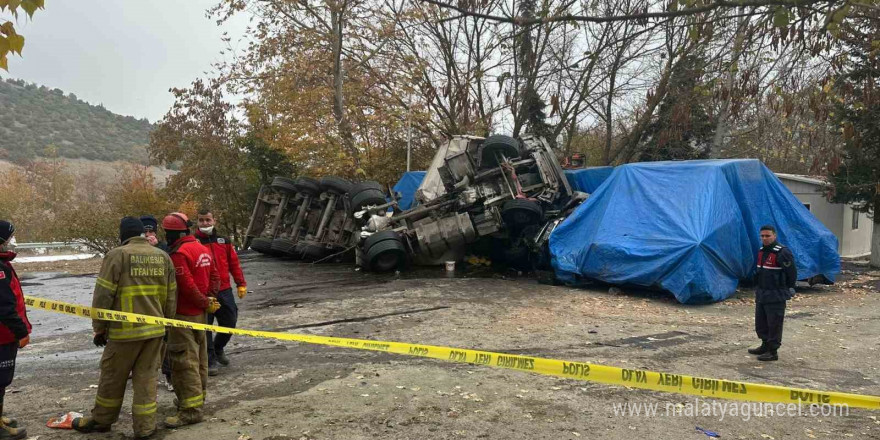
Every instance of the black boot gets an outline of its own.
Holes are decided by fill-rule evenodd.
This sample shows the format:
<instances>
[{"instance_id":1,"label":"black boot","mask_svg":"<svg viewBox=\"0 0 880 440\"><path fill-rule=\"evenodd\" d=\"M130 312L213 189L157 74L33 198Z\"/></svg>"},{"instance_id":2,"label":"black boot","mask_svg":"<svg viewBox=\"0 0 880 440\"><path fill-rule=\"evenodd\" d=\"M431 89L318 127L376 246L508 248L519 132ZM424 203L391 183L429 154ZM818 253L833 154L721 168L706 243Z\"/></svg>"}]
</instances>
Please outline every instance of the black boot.
<instances>
[{"instance_id":1,"label":"black boot","mask_svg":"<svg viewBox=\"0 0 880 440\"><path fill-rule=\"evenodd\" d=\"M767 343L762 342L760 346L756 348L752 348L748 349L748 353L750 354L757 355L762 355L768 352L769 350L766 344Z\"/></svg>"},{"instance_id":2,"label":"black boot","mask_svg":"<svg viewBox=\"0 0 880 440\"><path fill-rule=\"evenodd\" d=\"M103 425L98 423L90 417L82 417L73 419L72 424L73 429L77 431L82 433L103 432L109 432L112 426L108 425Z\"/></svg>"},{"instance_id":3,"label":"black boot","mask_svg":"<svg viewBox=\"0 0 880 440\"><path fill-rule=\"evenodd\" d=\"M776 350L768 350L768 351L761 355L757 357L757 360L762 361L774 361L778 360L778 355Z\"/></svg>"}]
</instances>

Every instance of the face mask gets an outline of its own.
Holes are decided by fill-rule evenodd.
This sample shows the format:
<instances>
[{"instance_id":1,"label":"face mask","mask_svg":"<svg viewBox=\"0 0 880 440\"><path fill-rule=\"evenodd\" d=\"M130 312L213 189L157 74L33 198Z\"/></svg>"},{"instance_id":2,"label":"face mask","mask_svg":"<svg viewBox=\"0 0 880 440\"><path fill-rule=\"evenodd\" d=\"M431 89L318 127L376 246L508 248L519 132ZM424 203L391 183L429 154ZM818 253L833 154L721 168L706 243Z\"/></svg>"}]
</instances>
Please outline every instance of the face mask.
<instances>
[{"instance_id":1,"label":"face mask","mask_svg":"<svg viewBox=\"0 0 880 440\"><path fill-rule=\"evenodd\" d=\"M5 252L14 252L17 244L15 237L13 236L9 241L0 246L0 251Z\"/></svg>"},{"instance_id":2,"label":"face mask","mask_svg":"<svg viewBox=\"0 0 880 440\"><path fill-rule=\"evenodd\" d=\"M212 233L214 228L213 226L208 226L210 227L200 227L199 229L202 233L206 234L210 234Z\"/></svg>"}]
</instances>

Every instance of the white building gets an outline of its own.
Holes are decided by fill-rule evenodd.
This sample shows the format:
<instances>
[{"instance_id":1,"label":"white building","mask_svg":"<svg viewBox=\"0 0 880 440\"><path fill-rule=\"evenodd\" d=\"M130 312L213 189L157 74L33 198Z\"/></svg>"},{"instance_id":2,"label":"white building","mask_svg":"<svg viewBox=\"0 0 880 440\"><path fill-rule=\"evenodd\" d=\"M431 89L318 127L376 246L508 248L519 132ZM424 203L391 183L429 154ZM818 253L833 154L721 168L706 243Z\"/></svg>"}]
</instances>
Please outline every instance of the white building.
<instances>
[{"instance_id":1,"label":"white building","mask_svg":"<svg viewBox=\"0 0 880 440\"><path fill-rule=\"evenodd\" d=\"M838 239L839 244L838 251L841 257L848 258L862 257L870 255L873 226L873 220L869 218L866 213L861 213L853 209L852 205L828 202L822 191L827 182L816 178L796 175L776 173L777 175L786 186Z\"/></svg>"}]
</instances>

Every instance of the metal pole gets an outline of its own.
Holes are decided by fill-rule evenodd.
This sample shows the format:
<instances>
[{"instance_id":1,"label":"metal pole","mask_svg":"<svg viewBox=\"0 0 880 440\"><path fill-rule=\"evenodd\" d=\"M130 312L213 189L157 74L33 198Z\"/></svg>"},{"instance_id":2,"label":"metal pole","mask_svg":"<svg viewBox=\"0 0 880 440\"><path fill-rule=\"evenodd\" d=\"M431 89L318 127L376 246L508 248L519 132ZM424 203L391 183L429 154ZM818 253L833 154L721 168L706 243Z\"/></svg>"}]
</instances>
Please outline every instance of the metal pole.
<instances>
[{"instance_id":1,"label":"metal pole","mask_svg":"<svg viewBox=\"0 0 880 440\"><path fill-rule=\"evenodd\" d=\"M410 96L407 118L407 146L406 167L406 171L409 172L411 171L411 98Z\"/></svg>"}]
</instances>

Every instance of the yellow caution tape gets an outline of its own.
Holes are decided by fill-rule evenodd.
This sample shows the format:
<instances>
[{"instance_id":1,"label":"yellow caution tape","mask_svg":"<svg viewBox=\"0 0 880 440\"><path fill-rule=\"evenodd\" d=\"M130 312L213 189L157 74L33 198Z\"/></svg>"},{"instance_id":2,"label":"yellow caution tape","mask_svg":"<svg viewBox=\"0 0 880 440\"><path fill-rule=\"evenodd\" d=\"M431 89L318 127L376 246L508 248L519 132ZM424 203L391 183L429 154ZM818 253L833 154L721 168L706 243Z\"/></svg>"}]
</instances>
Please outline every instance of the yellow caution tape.
<instances>
[{"instance_id":1,"label":"yellow caution tape","mask_svg":"<svg viewBox=\"0 0 880 440\"><path fill-rule=\"evenodd\" d=\"M698 377L569 361L448 347L386 341L368 340L229 328L123 312L92 308L74 304L26 296L25 302L27 306L48 311L107 321L151 324L273 339L384 352L509 369L551 376L658 391L722 399L782 403L828 405L880 409L880 397L837 392L820 391L745 382Z\"/></svg>"}]
</instances>

